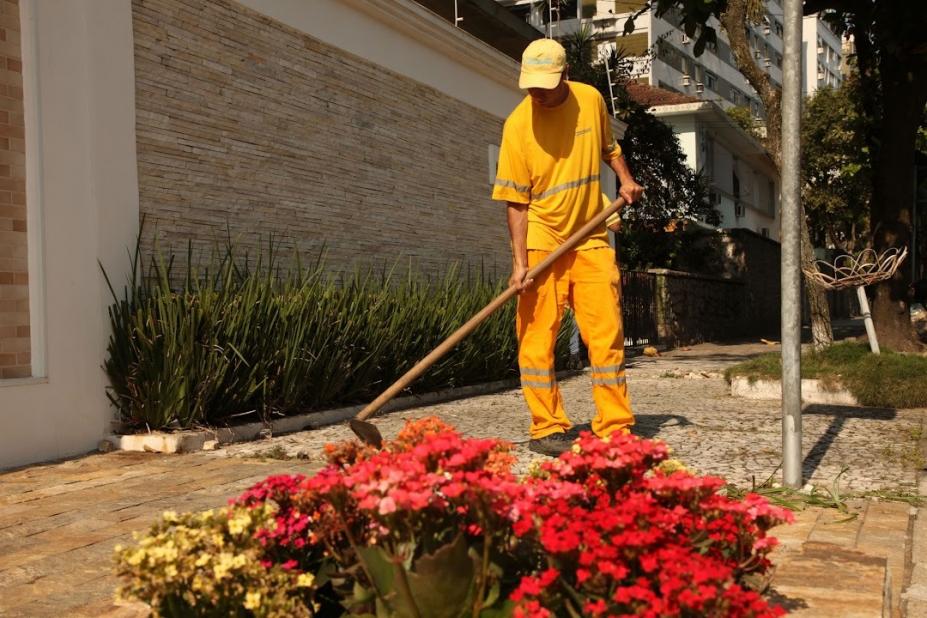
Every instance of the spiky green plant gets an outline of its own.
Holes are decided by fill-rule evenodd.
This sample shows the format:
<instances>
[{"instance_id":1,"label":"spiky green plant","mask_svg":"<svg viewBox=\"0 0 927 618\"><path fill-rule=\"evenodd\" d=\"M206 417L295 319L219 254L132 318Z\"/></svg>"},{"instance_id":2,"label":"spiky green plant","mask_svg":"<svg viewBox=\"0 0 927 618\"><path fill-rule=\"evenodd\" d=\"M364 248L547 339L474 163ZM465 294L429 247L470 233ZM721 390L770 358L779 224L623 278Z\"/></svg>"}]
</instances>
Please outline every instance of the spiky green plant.
<instances>
[{"instance_id":1,"label":"spiky green plant","mask_svg":"<svg viewBox=\"0 0 927 618\"><path fill-rule=\"evenodd\" d=\"M304 267L298 260L291 270L278 266L272 247L252 263L229 247L213 253L205 267L195 267L189 250L185 277L174 274L173 259L156 254L144 274L138 248L134 256L130 279L120 296L107 278L114 301L109 311L112 330L104 367L110 382L108 396L130 427L164 428L224 424L249 414L266 419L274 415L290 415L341 404L370 401L501 291L502 285L482 269L462 271L453 266L442 279L432 280L414 273L357 271L338 280L328 275L322 258ZM410 392L424 392L514 377L517 357L514 329L514 303L509 303L410 387ZM565 321L557 346L558 360L566 360L569 319Z\"/></svg>"}]
</instances>

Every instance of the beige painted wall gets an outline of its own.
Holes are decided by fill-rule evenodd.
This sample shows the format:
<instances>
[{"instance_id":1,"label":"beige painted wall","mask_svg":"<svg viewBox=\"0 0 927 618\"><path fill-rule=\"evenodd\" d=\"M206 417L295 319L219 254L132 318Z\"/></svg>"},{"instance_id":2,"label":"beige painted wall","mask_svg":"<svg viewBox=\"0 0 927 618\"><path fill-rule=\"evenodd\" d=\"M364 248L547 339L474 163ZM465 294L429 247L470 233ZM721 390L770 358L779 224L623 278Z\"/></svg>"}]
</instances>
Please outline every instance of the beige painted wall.
<instances>
[{"instance_id":1,"label":"beige painted wall","mask_svg":"<svg viewBox=\"0 0 927 618\"><path fill-rule=\"evenodd\" d=\"M30 259L30 297L35 289L43 306L33 310L33 339L43 343L33 354L40 378L0 381L0 468L77 454L93 449L109 427L111 413L105 394L105 377L101 369L108 333L107 309L109 301L98 259L118 283L124 280L128 264L125 249L133 243L139 220L134 134L134 80L130 5L128 0L21 0L23 20L23 61L25 90Z\"/></svg>"}]
</instances>

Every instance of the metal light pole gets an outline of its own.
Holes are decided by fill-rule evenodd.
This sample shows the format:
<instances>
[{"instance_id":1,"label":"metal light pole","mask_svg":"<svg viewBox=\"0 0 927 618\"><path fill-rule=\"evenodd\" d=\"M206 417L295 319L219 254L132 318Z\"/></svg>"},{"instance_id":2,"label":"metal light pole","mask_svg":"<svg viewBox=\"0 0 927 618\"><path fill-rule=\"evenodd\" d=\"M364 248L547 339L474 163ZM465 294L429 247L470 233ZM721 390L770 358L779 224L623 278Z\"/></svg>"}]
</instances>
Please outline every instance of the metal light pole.
<instances>
[{"instance_id":1,"label":"metal light pole","mask_svg":"<svg viewBox=\"0 0 927 618\"><path fill-rule=\"evenodd\" d=\"M782 143L781 196L782 208L781 285L782 398L783 484L796 489L802 486L802 455L801 378L800 371L801 336L800 201L800 140L802 0L784 0L784 28L782 114Z\"/></svg>"}]
</instances>

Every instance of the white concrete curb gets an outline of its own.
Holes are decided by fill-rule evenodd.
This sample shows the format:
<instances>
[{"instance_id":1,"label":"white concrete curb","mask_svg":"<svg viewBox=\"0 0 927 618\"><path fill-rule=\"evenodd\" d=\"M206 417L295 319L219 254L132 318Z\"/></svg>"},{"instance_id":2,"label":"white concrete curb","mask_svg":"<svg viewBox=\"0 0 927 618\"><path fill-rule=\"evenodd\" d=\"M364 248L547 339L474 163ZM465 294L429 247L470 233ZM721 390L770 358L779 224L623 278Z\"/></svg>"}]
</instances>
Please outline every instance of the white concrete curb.
<instances>
[{"instance_id":1,"label":"white concrete curb","mask_svg":"<svg viewBox=\"0 0 927 618\"><path fill-rule=\"evenodd\" d=\"M256 422L235 426L173 432L153 432L145 434L111 434L100 442L100 451L122 450L139 452L182 453L216 449L218 445L252 440L271 435L285 434L339 423L350 419L363 409L364 404L345 407L280 418L269 423ZM492 393L519 387L519 379L510 379L397 398L386 405L379 413L382 413ZM558 377L577 375L576 371L557 372Z\"/></svg>"},{"instance_id":2,"label":"white concrete curb","mask_svg":"<svg viewBox=\"0 0 927 618\"><path fill-rule=\"evenodd\" d=\"M830 389L825 389L820 380L812 379L802 379L802 402L813 404L858 406L859 404L856 398L846 389L840 388L836 390ZM731 384L731 392L732 396L750 399L772 400L781 399L781 382L777 380L754 380L744 377L733 377Z\"/></svg>"}]
</instances>

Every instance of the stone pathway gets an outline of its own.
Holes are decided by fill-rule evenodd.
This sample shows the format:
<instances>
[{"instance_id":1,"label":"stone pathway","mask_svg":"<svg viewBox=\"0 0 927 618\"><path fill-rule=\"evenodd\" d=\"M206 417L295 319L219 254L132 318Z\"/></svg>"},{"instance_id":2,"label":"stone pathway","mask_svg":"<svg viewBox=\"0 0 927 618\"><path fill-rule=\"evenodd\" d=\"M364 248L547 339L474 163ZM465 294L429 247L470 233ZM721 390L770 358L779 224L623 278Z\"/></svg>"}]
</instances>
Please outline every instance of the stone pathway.
<instances>
[{"instance_id":1,"label":"stone pathway","mask_svg":"<svg viewBox=\"0 0 927 618\"><path fill-rule=\"evenodd\" d=\"M777 475L781 449L780 402L731 398L729 386L722 376L724 369L748 356L779 349L759 344L718 346L705 344L656 358L636 357L629 362L628 381L637 421L634 434L665 440L674 450L674 456L701 473L718 475L746 488ZM920 460L918 441L925 410L889 410L835 406L806 406L803 423L804 478L816 485L829 486L839 477L840 488L854 492L885 489L915 491L915 470ZM519 389L407 410L373 418L385 437L394 436L407 420L435 414L469 436L501 438L513 442L523 471L538 457L527 450L528 413ZM320 458L322 445L354 437L346 423L261 441L231 445L211 455L247 457L271 452L292 457ZM559 380L567 412L575 423L589 422L595 412L588 375L582 374Z\"/></svg>"},{"instance_id":2,"label":"stone pathway","mask_svg":"<svg viewBox=\"0 0 927 618\"><path fill-rule=\"evenodd\" d=\"M130 531L145 529L162 510L199 510L217 506L268 474L314 471L320 465L322 444L352 437L345 424L187 455L109 453L0 474L0 616L143 616L138 607L112 604L111 547L130 538ZM701 346L656 358L637 357L630 365L629 382L638 422L635 433L668 441L677 457L702 473L717 474L744 488L778 474L780 439L779 403L732 399L720 372L748 355L777 349L761 345ZM890 573L894 615L898 615L898 597L910 573L909 507L904 503L860 501L853 504L858 516L848 522L834 509L809 509L799 514L797 524L777 531L784 544L777 550L774 594L799 616L876 616L886 571ZM842 491L915 491L917 470L922 466L918 446L925 410L898 411L816 406L806 411L804 422L805 477L814 485L831 485L837 478ZM468 435L500 437L514 442L522 470L535 458L526 448L527 412L518 390L397 412L375 420L386 436L394 435L406 419L438 415ZM576 422L587 422L594 412L587 374L560 381L568 411ZM842 598L852 605L835 605Z\"/></svg>"}]
</instances>

